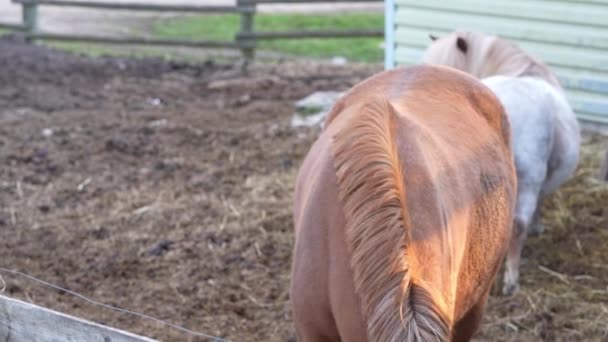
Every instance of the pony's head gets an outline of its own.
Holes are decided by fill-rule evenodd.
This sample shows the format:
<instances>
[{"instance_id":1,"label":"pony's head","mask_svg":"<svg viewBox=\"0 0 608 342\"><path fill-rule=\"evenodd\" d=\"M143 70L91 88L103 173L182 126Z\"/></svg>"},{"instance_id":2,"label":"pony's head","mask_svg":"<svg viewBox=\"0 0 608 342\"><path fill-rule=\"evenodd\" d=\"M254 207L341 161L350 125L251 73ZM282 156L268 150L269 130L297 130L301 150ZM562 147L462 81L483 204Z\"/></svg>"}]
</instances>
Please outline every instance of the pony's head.
<instances>
[{"instance_id":1,"label":"pony's head","mask_svg":"<svg viewBox=\"0 0 608 342\"><path fill-rule=\"evenodd\" d=\"M487 48L489 44L494 40L495 36L488 36L480 33L463 31L456 31L441 37L429 35L432 42L428 47L423 57L422 63L445 65L476 75L480 65L480 59L481 55Z\"/></svg>"},{"instance_id":2,"label":"pony's head","mask_svg":"<svg viewBox=\"0 0 608 342\"><path fill-rule=\"evenodd\" d=\"M479 78L483 78L497 75L514 76L512 77L526 76L539 77L560 88L559 82L546 65L511 42L496 36L473 31L458 30L441 37L430 35L431 43L426 50L422 60L423 63L445 65L471 74Z\"/></svg>"},{"instance_id":3,"label":"pony's head","mask_svg":"<svg viewBox=\"0 0 608 342\"><path fill-rule=\"evenodd\" d=\"M459 36L457 33L452 33L443 37L439 37L432 35L428 35L432 42L425 52L423 59L424 63L445 65L453 67L460 70L464 70L466 66L467 53L469 49L469 44L464 37Z\"/></svg>"}]
</instances>

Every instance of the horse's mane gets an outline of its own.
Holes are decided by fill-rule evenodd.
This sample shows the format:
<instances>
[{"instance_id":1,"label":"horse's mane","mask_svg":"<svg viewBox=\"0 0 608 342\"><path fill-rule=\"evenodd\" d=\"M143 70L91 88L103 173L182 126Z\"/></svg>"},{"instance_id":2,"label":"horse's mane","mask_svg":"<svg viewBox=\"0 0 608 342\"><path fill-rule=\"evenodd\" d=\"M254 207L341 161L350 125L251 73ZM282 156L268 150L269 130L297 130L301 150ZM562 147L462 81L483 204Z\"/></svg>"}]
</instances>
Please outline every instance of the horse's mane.
<instances>
[{"instance_id":1,"label":"horse's mane","mask_svg":"<svg viewBox=\"0 0 608 342\"><path fill-rule=\"evenodd\" d=\"M367 333L370 341L448 341L451 332L442 297L413 279L407 255L410 242L410 224L405 195L403 171L395 141L398 118L391 104L386 100L377 99L368 102L335 137L332 147L340 198L346 221L346 238L350 249L355 288L360 298L362 310L367 322Z\"/></svg>"},{"instance_id":2,"label":"horse's mane","mask_svg":"<svg viewBox=\"0 0 608 342\"><path fill-rule=\"evenodd\" d=\"M561 89L560 83L545 63L534 57L515 44L499 37L471 31L457 31L451 34L464 39L468 45L465 70L479 78L483 78L497 75L501 75L519 77L527 76L540 78ZM441 52L445 54L443 58L447 65L455 65L450 62L455 62L459 59L462 59L462 51L458 50L455 44L451 44L451 48L445 49Z\"/></svg>"}]
</instances>

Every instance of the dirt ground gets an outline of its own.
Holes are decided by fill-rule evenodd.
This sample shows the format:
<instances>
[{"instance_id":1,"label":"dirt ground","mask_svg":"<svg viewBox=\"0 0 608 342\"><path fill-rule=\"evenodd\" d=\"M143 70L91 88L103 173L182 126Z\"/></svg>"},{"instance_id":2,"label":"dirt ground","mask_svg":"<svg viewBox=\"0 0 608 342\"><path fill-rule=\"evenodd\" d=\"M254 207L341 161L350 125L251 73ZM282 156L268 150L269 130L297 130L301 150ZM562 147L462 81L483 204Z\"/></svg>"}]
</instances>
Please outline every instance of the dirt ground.
<instances>
[{"instance_id":1,"label":"dirt ground","mask_svg":"<svg viewBox=\"0 0 608 342\"><path fill-rule=\"evenodd\" d=\"M250 77L245 78L229 66L210 63L194 65L150 59L140 60L108 58L92 59L25 44L19 38L1 38L0 43L0 267L19 270L103 302L151 315L192 329L236 341L294 341L288 294L289 272L292 245L291 200L295 172L319 130L312 128L290 128L293 102L317 90L345 90L381 68L363 65L333 66L303 62L253 66ZM521 292L512 298L493 295L478 341L605 341L608 335L608 186L592 179L599 166L599 151L608 139L588 135L585 140L584 159L575 179L545 202L545 235L527 240ZM94 306L70 295L9 274L3 274L7 295L88 319L166 341L203 341L157 323Z\"/></svg>"}]
</instances>

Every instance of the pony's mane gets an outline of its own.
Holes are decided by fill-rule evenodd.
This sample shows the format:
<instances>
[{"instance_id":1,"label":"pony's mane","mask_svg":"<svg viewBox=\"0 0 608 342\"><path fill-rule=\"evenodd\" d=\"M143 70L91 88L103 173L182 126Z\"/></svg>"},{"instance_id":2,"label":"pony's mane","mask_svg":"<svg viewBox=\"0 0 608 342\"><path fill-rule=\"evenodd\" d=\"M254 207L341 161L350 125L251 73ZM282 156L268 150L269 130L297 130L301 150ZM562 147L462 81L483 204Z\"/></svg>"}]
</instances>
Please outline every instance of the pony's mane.
<instances>
[{"instance_id":1,"label":"pony's mane","mask_svg":"<svg viewBox=\"0 0 608 342\"><path fill-rule=\"evenodd\" d=\"M500 37L469 31L457 31L456 34L466 40L470 47L467 53L471 54L469 58L471 58L469 66L470 70L465 70L480 78L498 75L521 77L525 76L536 77L543 79L556 87L561 88L560 83L545 63L537 59L522 49L517 45ZM456 48L452 53L459 52Z\"/></svg>"},{"instance_id":2,"label":"pony's mane","mask_svg":"<svg viewBox=\"0 0 608 342\"><path fill-rule=\"evenodd\" d=\"M446 307L442 297L413 279L408 260L408 246L410 242L410 221L407 209L402 166L395 142L398 117L388 100L372 99L356 113L334 138L332 149L340 198L346 221L346 239L349 247L356 291L361 301L362 312L366 320L369 341L449 341L451 322L444 311Z\"/></svg>"}]
</instances>

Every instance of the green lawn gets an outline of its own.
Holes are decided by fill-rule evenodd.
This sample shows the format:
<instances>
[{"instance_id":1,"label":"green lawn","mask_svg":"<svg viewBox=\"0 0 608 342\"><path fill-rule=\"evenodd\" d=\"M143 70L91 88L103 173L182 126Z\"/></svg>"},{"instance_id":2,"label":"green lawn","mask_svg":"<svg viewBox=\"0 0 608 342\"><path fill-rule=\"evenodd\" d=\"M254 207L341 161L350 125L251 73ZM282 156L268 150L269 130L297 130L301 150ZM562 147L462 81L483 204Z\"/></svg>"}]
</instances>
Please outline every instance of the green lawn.
<instances>
[{"instance_id":1,"label":"green lawn","mask_svg":"<svg viewBox=\"0 0 608 342\"><path fill-rule=\"evenodd\" d=\"M383 55L383 50L380 46L382 38L340 38L322 39L312 38L310 39L289 39L259 42L258 47L263 50L276 51L300 56L315 57L325 57L342 56L352 61L375 62L381 62ZM256 14L254 23L256 31L320 30L327 29L339 30L358 29L377 29L383 27L383 14L354 14L332 15L288 14ZM175 18L158 21L153 28L153 34L158 37L165 38L232 41L240 26L240 20L238 15L202 15L183 18Z\"/></svg>"},{"instance_id":2,"label":"green lawn","mask_svg":"<svg viewBox=\"0 0 608 342\"><path fill-rule=\"evenodd\" d=\"M104 45L96 44L91 44L76 42L44 42L44 44L61 49L73 52L80 53L85 53L92 56L98 56L112 52L112 50ZM0 36L15 32L10 30L4 29L0 29Z\"/></svg>"},{"instance_id":3,"label":"green lawn","mask_svg":"<svg viewBox=\"0 0 608 342\"><path fill-rule=\"evenodd\" d=\"M336 56L342 56L351 61L370 62L381 62L383 58L383 50L380 46L382 38L310 38L308 39L286 39L261 41L258 45L258 50L273 51L298 56L317 58L330 58ZM383 27L383 17L381 13L367 14L351 14L337 15L283 14L256 14L254 23L256 31L269 31L273 32L303 30L337 30L360 29L377 29ZM239 29L241 18L237 15L226 15L201 15L158 20L153 25L151 34L158 38L203 40L215 40L232 41ZM140 57L153 56L161 56L167 58L177 57L195 61L199 58L195 53L192 57L186 53L174 54L171 49L164 49L160 47L142 47L134 48L82 42L54 42L49 41L40 43L50 46L70 51L94 56L107 55L128 55ZM0 30L0 35L10 32L5 30Z\"/></svg>"},{"instance_id":4,"label":"green lawn","mask_svg":"<svg viewBox=\"0 0 608 342\"><path fill-rule=\"evenodd\" d=\"M46 41L42 43L51 47L77 53L83 53L90 56L95 57L106 55L111 55L116 51L109 46L104 44L98 44L82 42L68 42L50 41Z\"/></svg>"}]
</instances>

